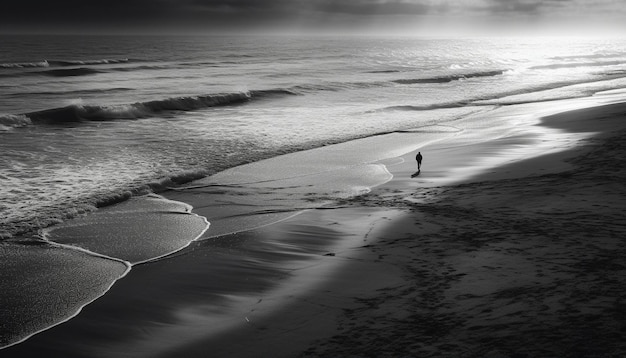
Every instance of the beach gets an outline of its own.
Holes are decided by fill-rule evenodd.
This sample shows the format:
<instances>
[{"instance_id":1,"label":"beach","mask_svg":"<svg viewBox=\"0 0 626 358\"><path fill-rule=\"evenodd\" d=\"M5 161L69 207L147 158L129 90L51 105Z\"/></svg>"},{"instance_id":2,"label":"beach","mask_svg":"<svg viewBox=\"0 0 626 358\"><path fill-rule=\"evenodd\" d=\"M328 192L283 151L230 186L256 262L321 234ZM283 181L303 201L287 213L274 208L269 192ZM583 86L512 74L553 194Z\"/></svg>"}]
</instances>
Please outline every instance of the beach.
<instances>
[{"instance_id":1,"label":"beach","mask_svg":"<svg viewBox=\"0 0 626 358\"><path fill-rule=\"evenodd\" d=\"M40 354L69 357L190 357L221 356L244 357L272 356L437 357L612 357L626 354L623 292L626 278L624 207L624 148L626 104L594 100L532 104L492 113L490 118L506 118L505 132L493 120L485 124L473 118L462 133L437 131L430 140L421 132L402 131L296 153L248 164L161 194L168 200L190 204L194 216L181 210L182 220L164 225L195 225L188 235L205 237L167 257L143 263L132 249L126 262L138 262L102 296L86 306L75 317L2 351L2 357L25 357ZM416 177L415 151L424 154L422 170ZM354 192L332 195L343 183ZM208 219L211 227L205 232L199 217ZM346 171L345 161L354 161ZM250 182L250 172L259 174Z\"/></svg>"},{"instance_id":2,"label":"beach","mask_svg":"<svg viewBox=\"0 0 626 358\"><path fill-rule=\"evenodd\" d=\"M367 249L381 261L402 268L404 284L387 286L374 295L354 298L355 306L344 309L338 324L342 330L304 353L313 356L467 356L497 357L538 356L561 357L577 356L592 357L622 356L626 351L623 341L624 323L623 289L624 283L624 236L623 135L624 105L619 105L575 113L566 113L545 119L545 124L575 131L597 130L607 123L609 129L603 135L590 140L585 147L572 150L562 156L572 167L568 170L544 175L526 176L530 169L547 161L556 166L558 158L541 158L499 168L498 172L512 170L511 179L493 181L489 174L474 178L471 182L448 187L425 200L420 195L412 194L404 198L413 201L411 214L387 232L382 240Z\"/></svg>"}]
</instances>

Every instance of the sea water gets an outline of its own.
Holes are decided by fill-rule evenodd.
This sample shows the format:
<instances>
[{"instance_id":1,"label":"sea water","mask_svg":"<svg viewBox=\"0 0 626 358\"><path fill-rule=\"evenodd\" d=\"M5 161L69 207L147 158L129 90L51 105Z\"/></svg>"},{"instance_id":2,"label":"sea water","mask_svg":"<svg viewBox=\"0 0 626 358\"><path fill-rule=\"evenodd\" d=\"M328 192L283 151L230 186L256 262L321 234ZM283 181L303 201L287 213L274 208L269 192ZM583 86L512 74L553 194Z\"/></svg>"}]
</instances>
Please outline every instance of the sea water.
<instances>
[{"instance_id":1,"label":"sea water","mask_svg":"<svg viewBox=\"0 0 626 358\"><path fill-rule=\"evenodd\" d=\"M340 38L209 36L199 37L101 36L4 36L0 40L0 238L18 237L121 200L210 175L238 165L286 153L367 136L434 125L456 129L458 119L503 105L589 96L599 92L622 88L626 85L626 42L615 40L506 39Z\"/></svg>"},{"instance_id":2,"label":"sea water","mask_svg":"<svg viewBox=\"0 0 626 358\"><path fill-rule=\"evenodd\" d=\"M510 39L434 39L265 37L36 36L0 36L0 278L0 348L14 344L77 315L81 308L109 291L120 277L138 289L143 308L149 292L169 292L184 302L214 294L214 271L242 268L258 272L280 268L280 263L252 259L240 250L226 262L213 255L213 244L229 245L228 240L208 240L214 236L266 225L328 200L356 195L390 178L382 159L393 158L437 138L470 132L480 140L508 126L488 113L502 106L590 96L602 92L620 92L626 86L626 42L614 40ZM31 341L36 350L57 345L53 336ZM144 327L146 321L130 318L112 329ZM335 146L274 159L276 155L343 142ZM193 273L189 286L168 290L168 286ZM259 252L275 252L266 242L259 242ZM148 280L134 265L152 262L144 266ZM163 266L170 279L154 274ZM152 193L166 189L169 200ZM147 326L152 326L154 311L148 311ZM211 286L203 289L196 285L197 278ZM198 259L203 271L188 262ZM118 312L105 304L106 315ZM349 140L368 136L360 144ZM236 272L221 277L229 281ZM294 257L280 251L287 261ZM111 314L122 321L125 315Z\"/></svg>"}]
</instances>

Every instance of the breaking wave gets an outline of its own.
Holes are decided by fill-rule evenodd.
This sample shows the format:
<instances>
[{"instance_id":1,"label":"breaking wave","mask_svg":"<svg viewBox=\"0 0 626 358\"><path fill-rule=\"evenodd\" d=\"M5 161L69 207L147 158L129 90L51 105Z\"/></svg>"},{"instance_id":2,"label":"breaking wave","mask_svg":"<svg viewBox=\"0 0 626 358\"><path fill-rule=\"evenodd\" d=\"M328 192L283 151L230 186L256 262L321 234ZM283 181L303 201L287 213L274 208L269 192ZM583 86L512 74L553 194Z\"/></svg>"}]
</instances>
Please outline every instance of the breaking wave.
<instances>
[{"instance_id":1,"label":"breaking wave","mask_svg":"<svg viewBox=\"0 0 626 358\"><path fill-rule=\"evenodd\" d=\"M27 62L14 62L0 63L0 68L4 68L8 69L13 68L28 68L51 67L62 67L77 66L94 65L117 64L133 62L136 61L125 58L120 59L106 59L84 60L46 60Z\"/></svg>"},{"instance_id":2,"label":"breaking wave","mask_svg":"<svg viewBox=\"0 0 626 358\"><path fill-rule=\"evenodd\" d=\"M330 82L319 84L303 84L292 87L292 91L299 92L334 91L339 91L353 89L363 89L379 87L386 87L399 84L403 85L420 84L433 84L446 83L466 79L480 77L491 77L504 74L506 70L495 70L489 71L467 73L453 74L443 76L403 79L399 79L383 81L357 82ZM387 71L376 71L376 73L396 73L401 71L392 70Z\"/></svg>"},{"instance_id":3,"label":"breaking wave","mask_svg":"<svg viewBox=\"0 0 626 358\"><path fill-rule=\"evenodd\" d=\"M44 60L43 61L35 62L27 62L5 63L0 63L0 68L10 69L13 68L32 68L45 67L49 67L50 65L48 61Z\"/></svg>"},{"instance_id":4,"label":"breaking wave","mask_svg":"<svg viewBox=\"0 0 626 358\"><path fill-rule=\"evenodd\" d=\"M545 65L541 65L530 67L530 69L566 69L570 68L591 67L599 67L614 66L623 65L625 62L621 60L617 60L615 61L610 61L588 62L562 63L557 64Z\"/></svg>"},{"instance_id":5,"label":"breaking wave","mask_svg":"<svg viewBox=\"0 0 626 358\"><path fill-rule=\"evenodd\" d=\"M446 83L470 78L485 77L491 77L500 75L504 74L505 70L495 70L493 71L475 72L471 73L459 74L455 74L442 76L421 78L411 79L403 79L393 80L392 82L400 84L423 84L442 83Z\"/></svg>"},{"instance_id":6,"label":"breaking wave","mask_svg":"<svg viewBox=\"0 0 626 358\"><path fill-rule=\"evenodd\" d=\"M366 71L366 73L375 73L373 74L380 73L396 73L403 72L400 70L395 70L389 69L391 70L380 70Z\"/></svg>"},{"instance_id":7,"label":"breaking wave","mask_svg":"<svg viewBox=\"0 0 626 358\"><path fill-rule=\"evenodd\" d=\"M85 60L50 60L46 61L51 65L56 66L70 66L91 65L114 64L127 63L132 61L127 58L123 58L121 59L107 59Z\"/></svg>"},{"instance_id":8,"label":"breaking wave","mask_svg":"<svg viewBox=\"0 0 626 358\"><path fill-rule=\"evenodd\" d=\"M178 97L159 100L140 102L130 104L112 105L72 105L24 114L24 116L37 123L49 124L86 121L102 121L124 119L134 119L150 117L165 112L198 110L212 107L242 104L253 99L260 99L279 96L297 95L293 92L285 89L272 89L247 92Z\"/></svg>"},{"instance_id":9,"label":"breaking wave","mask_svg":"<svg viewBox=\"0 0 626 358\"><path fill-rule=\"evenodd\" d=\"M0 69L13 70L18 70L22 69L25 71L13 71L1 75L4 77L41 75L57 77L82 76L99 73L105 71L102 69L98 70L90 67L94 66L124 64L138 61L125 58L121 59L106 59L84 60L47 60L28 62L14 62L0 63ZM133 70L135 69L111 68L110 69L121 71ZM36 68L44 68L47 70L31 71L27 70ZM141 66L136 69L143 69Z\"/></svg>"},{"instance_id":10,"label":"breaking wave","mask_svg":"<svg viewBox=\"0 0 626 358\"><path fill-rule=\"evenodd\" d=\"M14 128L22 127L27 126L31 124L31 119L24 115L15 115L9 114L7 115L0 115L0 131L8 131Z\"/></svg>"},{"instance_id":11,"label":"breaking wave","mask_svg":"<svg viewBox=\"0 0 626 358\"><path fill-rule=\"evenodd\" d=\"M442 103L427 105L401 105L385 107L379 110L386 111L423 111L439 109L445 109L458 108L472 106L479 106L479 104L474 104L470 102L450 102L446 103Z\"/></svg>"}]
</instances>

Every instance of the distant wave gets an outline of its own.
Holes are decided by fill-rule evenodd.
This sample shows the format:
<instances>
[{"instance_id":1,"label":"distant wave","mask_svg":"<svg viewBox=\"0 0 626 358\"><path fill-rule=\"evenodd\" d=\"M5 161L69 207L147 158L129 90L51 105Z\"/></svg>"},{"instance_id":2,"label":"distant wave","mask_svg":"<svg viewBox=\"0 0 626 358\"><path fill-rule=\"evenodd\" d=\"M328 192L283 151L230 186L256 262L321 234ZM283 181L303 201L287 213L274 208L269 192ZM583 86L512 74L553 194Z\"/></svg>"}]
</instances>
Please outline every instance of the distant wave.
<instances>
[{"instance_id":1,"label":"distant wave","mask_svg":"<svg viewBox=\"0 0 626 358\"><path fill-rule=\"evenodd\" d=\"M159 65L137 65L125 67L121 67L111 68L107 69L110 71L121 72L129 72L141 70L159 70L171 68L171 66L163 64Z\"/></svg>"},{"instance_id":2,"label":"distant wave","mask_svg":"<svg viewBox=\"0 0 626 358\"><path fill-rule=\"evenodd\" d=\"M626 64L623 60L619 61L615 60L613 61L606 61L586 62L564 63L560 63L548 65L541 65L530 67L530 69L561 69L583 67L597 67L610 66L621 65Z\"/></svg>"},{"instance_id":3,"label":"distant wave","mask_svg":"<svg viewBox=\"0 0 626 358\"><path fill-rule=\"evenodd\" d=\"M560 60L583 59L589 59L608 58L621 57L625 54L622 52L613 52L611 53L597 53L585 55L580 54L563 56L555 56L549 58L551 59Z\"/></svg>"},{"instance_id":4,"label":"distant wave","mask_svg":"<svg viewBox=\"0 0 626 358\"><path fill-rule=\"evenodd\" d=\"M453 102L439 103L427 105L401 105L385 107L375 111L423 111L439 109L443 109L458 108L470 106L478 106L481 104L474 104L469 101L464 101L460 102Z\"/></svg>"},{"instance_id":5,"label":"distant wave","mask_svg":"<svg viewBox=\"0 0 626 358\"><path fill-rule=\"evenodd\" d=\"M498 92L488 96L479 96L466 99L462 101L437 103L425 105L397 105L385 107L371 111L369 112L388 111L422 111L468 107L493 106L499 106L549 101L560 99L577 98L590 96L599 91L621 88L621 85L610 86L589 90L580 90L575 93L562 95L560 94L546 98L512 99L513 96L529 94L584 84L602 83L607 80L618 78L623 78L626 72L621 71L617 71L609 75L605 74L602 78L580 80L564 81L541 85L529 88L522 88L517 90Z\"/></svg>"},{"instance_id":6,"label":"distant wave","mask_svg":"<svg viewBox=\"0 0 626 358\"><path fill-rule=\"evenodd\" d=\"M465 79L479 77L491 77L504 74L506 70L495 70L491 71L475 72L440 76L405 79L399 79L384 81L356 82L330 82L318 84L303 84L290 87L291 90L297 93L307 92L328 91L338 91L354 89L363 89L381 87L387 87L396 84L408 85L413 84L434 84L445 83ZM389 71L391 73L400 71Z\"/></svg>"},{"instance_id":7,"label":"distant wave","mask_svg":"<svg viewBox=\"0 0 626 358\"><path fill-rule=\"evenodd\" d=\"M366 73L397 73L402 72L399 70L375 70L371 71L367 71Z\"/></svg>"},{"instance_id":8,"label":"distant wave","mask_svg":"<svg viewBox=\"0 0 626 358\"><path fill-rule=\"evenodd\" d=\"M454 74L441 76L411 79L403 79L393 80L392 82L400 84L418 84L441 83L446 83L459 80L471 78L484 77L491 77L500 75L504 74L505 70L496 70L492 71L475 72L460 74Z\"/></svg>"},{"instance_id":9,"label":"distant wave","mask_svg":"<svg viewBox=\"0 0 626 358\"><path fill-rule=\"evenodd\" d=\"M392 85L392 82L386 81L376 81L374 82L330 82L318 84L307 84L297 85L289 88L290 90L295 92L299 94L302 93L324 91L331 91L336 92L345 90L356 89L361 89L381 87L386 87Z\"/></svg>"},{"instance_id":10,"label":"distant wave","mask_svg":"<svg viewBox=\"0 0 626 358\"><path fill-rule=\"evenodd\" d=\"M83 67L77 67L79 68L61 69L52 69L43 71L39 71L39 73L49 76L60 77L68 77L81 76L90 75L94 74L101 73L101 71L95 69Z\"/></svg>"},{"instance_id":11,"label":"distant wave","mask_svg":"<svg viewBox=\"0 0 626 358\"><path fill-rule=\"evenodd\" d=\"M34 76L70 77L75 76L85 76L99 73L120 72L129 72L145 70L161 70L169 67L165 65L139 65L140 66L106 68L104 67L97 68L85 67L70 68L66 67L49 67L49 69L41 70L33 70L21 72L4 73L0 73L0 77L11 77ZM48 67L46 66L31 66L34 67Z\"/></svg>"},{"instance_id":12,"label":"distant wave","mask_svg":"<svg viewBox=\"0 0 626 358\"><path fill-rule=\"evenodd\" d=\"M74 105L34 112L23 114L35 123L53 124L58 123L89 121L102 121L124 119L133 119L144 118L170 111L190 111L213 107L241 104L251 100L290 95L296 95L292 92L284 89L272 89L247 92L178 97L119 105Z\"/></svg>"},{"instance_id":13,"label":"distant wave","mask_svg":"<svg viewBox=\"0 0 626 358\"><path fill-rule=\"evenodd\" d=\"M250 91L251 98L265 98L278 97L294 95L300 95L300 93L292 89L280 88L275 89L261 90L256 90Z\"/></svg>"},{"instance_id":14,"label":"distant wave","mask_svg":"<svg viewBox=\"0 0 626 358\"><path fill-rule=\"evenodd\" d=\"M626 69L621 69L623 70L619 70L609 71L605 73L604 74L604 75L609 76L622 77L626 76Z\"/></svg>"},{"instance_id":15,"label":"distant wave","mask_svg":"<svg viewBox=\"0 0 626 358\"><path fill-rule=\"evenodd\" d=\"M133 88L121 87L116 88L112 88L90 89L79 90L57 91L38 91L16 92L6 95L8 97L17 97L33 95L60 96L72 95L95 94L99 94L115 92L119 92L130 91L134 90Z\"/></svg>"},{"instance_id":16,"label":"distant wave","mask_svg":"<svg viewBox=\"0 0 626 358\"><path fill-rule=\"evenodd\" d=\"M105 59L83 60L46 60L30 62L18 62L0 63L0 69L13 70L25 69L21 72L12 71L8 73L4 73L0 75L2 77L42 75L58 77L83 76L104 72L90 67L93 66L120 64L135 62L141 60L132 60L125 58L120 59ZM120 68L113 68L111 69L122 71L131 71L137 69L145 69L140 66L139 67L130 69ZM26 71L35 68L50 68L46 70L34 71Z\"/></svg>"},{"instance_id":17,"label":"distant wave","mask_svg":"<svg viewBox=\"0 0 626 358\"><path fill-rule=\"evenodd\" d=\"M44 60L43 61L33 62L27 62L5 63L0 63L0 68L10 69L13 68L32 68L45 67L49 67L50 65L48 61Z\"/></svg>"},{"instance_id":18,"label":"distant wave","mask_svg":"<svg viewBox=\"0 0 626 358\"><path fill-rule=\"evenodd\" d=\"M139 60L133 60L126 58L122 58L120 59L105 59L83 60L46 60L27 62L16 62L0 63L0 68L10 69L13 68L28 68L51 67L65 67L76 66L95 65L116 64L134 62Z\"/></svg>"},{"instance_id":19,"label":"distant wave","mask_svg":"<svg viewBox=\"0 0 626 358\"><path fill-rule=\"evenodd\" d=\"M127 58L120 59L106 59L84 60L46 60L52 66L70 66L91 65L115 64L123 63L127 63L132 61Z\"/></svg>"},{"instance_id":20,"label":"distant wave","mask_svg":"<svg viewBox=\"0 0 626 358\"><path fill-rule=\"evenodd\" d=\"M15 77L38 76L61 77L69 77L84 76L91 75L99 73L103 73L104 71L84 67L74 68L58 68L53 68L34 70L31 69L27 71L15 72L12 71L8 73L4 72L5 73L0 72L0 77L4 78ZM38 66L41 67L48 67L46 66Z\"/></svg>"}]
</instances>

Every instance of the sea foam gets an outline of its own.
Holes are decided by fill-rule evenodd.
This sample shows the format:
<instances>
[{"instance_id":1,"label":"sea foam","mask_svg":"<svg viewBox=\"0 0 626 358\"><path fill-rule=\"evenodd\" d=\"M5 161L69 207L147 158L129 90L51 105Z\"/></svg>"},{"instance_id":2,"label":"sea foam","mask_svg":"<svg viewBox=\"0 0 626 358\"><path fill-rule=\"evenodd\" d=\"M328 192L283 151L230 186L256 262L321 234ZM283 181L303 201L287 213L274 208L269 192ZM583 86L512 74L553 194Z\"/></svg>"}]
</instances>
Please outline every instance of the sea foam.
<instances>
[{"instance_id":1,"label":"sea foam","mask_svg":"<svg viewBox=\"0 0 626 358\"><path fill-rule=\"evenodd\" d=\"M0 68L10 69L13 68L28 68L45 67L49 67L50 65L48 61L46 60L42 60L44 61L30 62L22 62L4 63L0 63Z\"/></svg>"},{"instance_id":2,"label":"sea foam","mask_svg":"<svg viewBox=\"0 0 626 358\"><path fill-rule=\"evenodd\" d=\"M30 125L32 123L29 117L25 115L20 115L8 114L6 115L0 115L0 131L8 131L14 128L22 127Z\"/></svg>"}]
</instances>

